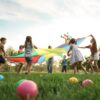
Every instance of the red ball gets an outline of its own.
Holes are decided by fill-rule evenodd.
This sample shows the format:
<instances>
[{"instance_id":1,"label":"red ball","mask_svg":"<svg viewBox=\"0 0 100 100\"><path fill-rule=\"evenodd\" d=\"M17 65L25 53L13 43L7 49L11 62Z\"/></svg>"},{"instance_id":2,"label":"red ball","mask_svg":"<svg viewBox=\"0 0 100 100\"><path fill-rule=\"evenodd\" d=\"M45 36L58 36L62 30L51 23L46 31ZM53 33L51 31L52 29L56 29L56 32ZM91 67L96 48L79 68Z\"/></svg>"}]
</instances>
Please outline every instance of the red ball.
<instances>
[{"instance_id":1,"label":"red ball","mask_svg":"<svg viewBox=\"0 0 100 100\"><path fill-rule=\"evenodd\" d=\"M16 91L18 95L21 99L22 100L26 100L28 96L30 99L31 97L31 99L36 97L38 94L38 88L36 83L32 81L28 80L25 80L22 84L17 87Z\"/></svg>"},{"instance_id":2,"label":"red ball","mask_svg":"<svg viewBox=\"0 0 100 100\"><path fill-rule=\"evenodd\" d=\"M87 79L83 81L82 84L83 87L87 87L93 84L93 81L89 79Z\"/></svg>"}]
</instances>

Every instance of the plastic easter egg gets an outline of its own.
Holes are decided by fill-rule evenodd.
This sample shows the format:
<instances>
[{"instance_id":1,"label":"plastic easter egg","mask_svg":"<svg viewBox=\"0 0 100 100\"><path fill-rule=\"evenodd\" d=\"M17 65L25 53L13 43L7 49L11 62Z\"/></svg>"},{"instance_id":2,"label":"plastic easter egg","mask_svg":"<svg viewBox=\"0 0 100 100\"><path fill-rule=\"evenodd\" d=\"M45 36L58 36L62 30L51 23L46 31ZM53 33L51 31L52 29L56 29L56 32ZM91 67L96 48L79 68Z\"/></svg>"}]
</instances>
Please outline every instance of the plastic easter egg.
<instances>
[{"instance_id":1,"label":"plastic easter egg","mask_svg":"<svg viewBox=\"0 0 100 100\"><path fill-rule=\"evenodd\" d=\"M89 79L87 79L83 81L82 84L83 87L88 87L92 85L93 83L93 81Z\"/></svg>"},{"instance_id":2,"label":"plastic easter egg","mask_svg":"<svg viewBox=\"0 0 100 100\"><path fill-rule=\"evenodd\" d=\"M0 80L4 80L4 76L2 75L0 75Z\"/></svg>"},{"instance_id":3,"label":"plastic easter egg","mask_svg":"<svg viewBox=\"0 0 100 100\"><path fill-rule=\"evenodd\" d=\"M38 94L38 88L36 83L32 81L28 80L26 80L20 84L17 88L16 91L18 95L21 99L22 100L26 100L28 96L30 98L35 98Z\"/></svg>"},{"instance_id":4,"label":"plastic easter egg","mask_svg":"<svg viewBox=\"0 0 100 100\"><path fill-rule=\"evenodd\" d=\"M79 83L79 80L75 77L71 77L70 79L69 77L69 81L72 85L73 84Z\"/></svg>"}]
</instances>

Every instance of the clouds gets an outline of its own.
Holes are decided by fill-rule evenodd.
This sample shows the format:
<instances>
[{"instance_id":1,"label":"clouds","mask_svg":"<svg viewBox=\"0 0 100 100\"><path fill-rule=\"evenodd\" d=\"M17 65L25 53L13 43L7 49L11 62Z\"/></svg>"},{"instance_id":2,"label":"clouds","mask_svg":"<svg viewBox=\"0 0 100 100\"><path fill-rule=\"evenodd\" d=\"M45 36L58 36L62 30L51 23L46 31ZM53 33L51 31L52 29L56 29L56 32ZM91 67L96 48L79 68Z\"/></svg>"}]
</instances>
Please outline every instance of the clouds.
<instances>
[{"instance_id":1,"label":"clouds","mask_svg":"<svg viewBox=\"0 0 100 100\"><path fill-rule=\"evenodd\" d=\"M62 17L85 17L83 16L92 17L100 17L100 1L98 0L0 0L0 8L1 6L0 13L0 19L11 20L29 20L34 22L35 21L39 22L40 21L46 21Z\"/></svg>"},{"instance_id":2,"label":"clouds","mask_svg":"<svg viewBox=\"0 0 100 100\"><path fill-rule=\"evenodd\" d=\"M28 7L24 6L24 0L23 2L19 2L16 0L17 1L9 0L9 3L8 0L4 0L4 1L1 0L0 3L1 8L0 11L0 16L1 14L0 19L5 20L23 20L27 21L25 20L30 21L34 21L32 22L36 21L40 21L43 20L50 19L50 15L49 17L48 13L42 12L35 8Z\"/></svg>"},{"instance_id":3,"label":"clouds","mask_svg":"<svg viewBox=\"0 0 100 100\"><path fill-rule=\"evenodd\" d=\"M10 42L8 43L11 44L16 44L16 42L11 42L15 40L13 39L14 35L13 34L17 35L16 38L17 41L19 38L18 44L18 45L24 41L25 36L28 35L32 35L33 38L37 45L38 44L40 46L47 47L48 44L50 44L54 46L56 46L62 43L63 41L58 37L62 34L68 32L72 35L76 37L80 37L84 35L86 35L90 33L94 33L98 38L98 32L100 32L99 28L100 24L100 0L0 0L0 35L3 35L5 32Z\"/></svg>"}]
</instances>

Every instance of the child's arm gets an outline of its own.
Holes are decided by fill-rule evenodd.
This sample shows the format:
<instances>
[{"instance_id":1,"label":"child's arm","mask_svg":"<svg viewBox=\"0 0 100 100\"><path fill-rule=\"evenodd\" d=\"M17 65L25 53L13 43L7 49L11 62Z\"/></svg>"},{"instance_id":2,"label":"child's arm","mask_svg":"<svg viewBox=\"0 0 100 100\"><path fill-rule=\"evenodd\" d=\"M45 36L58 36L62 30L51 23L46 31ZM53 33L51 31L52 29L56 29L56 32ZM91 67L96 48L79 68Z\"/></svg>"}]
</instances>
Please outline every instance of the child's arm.
<instances>
[{"instance_id":1,"label":"child's arm","mask_svg":"<svg viewBox=\"0 0 100 100\"><path fill-rule=\"evenodd\" d=\"M2 49L3 51L5 57L6 55L4 48Z\"/></svg>"},{"instance_id":2,"label":"child's arm","mask_svg":"<svg viewBox=\"0 0 100 100\"><path fill-rule=\"evenodd\" d=\"M92 34L89 36L91 36L93 41L96 42L96 40Z\"/></svg>"},{"instance_id":3,"label":"child's arm","mask_svg":"<svg viewBox=\"0 0 100 100\"><path fill-rule=\"evenodd\" d=\"M4 56L6 56L6 53L3 47Z\"/></svg>"},{"instance_id":4,"label":"child's arm","mask_svg":"<svg viewBox=\"0 0 100 100\"><path fill-rule=\"evenodd\" d=\"M72 46L71 46L67 53L68 56L70 56L69 53L72 49Z\"/></svg>"},{"instance_id":5,"label":"child's arm","mask_svg":"<svg viewBox=\"0 0 100 100\"><path fill-rule=\"evenodd\" d=\"M91 33L90 37L91 35L92 39L95 39L93 35Z\"/></svg>"},{"instance_id":6,"label":"child's arm","mask_svg":"<svg viewBox=\"0 0 100 100\"><path fill-rule=\"evenodd\" d=\"M39 49L38 48L35 44L34 47L35 49Z\"/></svg>"},{"instance_id":7,"label":"child's arm","mask_svg":"<svg viewBox=\"0 0 100 100\"><path fill-rule=\"evenodd\" d=\"M86 48L90 48L92 46L90 45L82 47L77 47L80 48L85 49Z\"/></svg>"},{"instance_id":8,"label":"child's arm","mask_svg":"<svg viewBox=\"0 0 100 100\"><path fill-rule=\"evenodd\" d=\"M0 44L0 49L1 47L3 54L4 52L4 57L6 54L4 48L4 46Z\"/></svg>"}]
</instances>

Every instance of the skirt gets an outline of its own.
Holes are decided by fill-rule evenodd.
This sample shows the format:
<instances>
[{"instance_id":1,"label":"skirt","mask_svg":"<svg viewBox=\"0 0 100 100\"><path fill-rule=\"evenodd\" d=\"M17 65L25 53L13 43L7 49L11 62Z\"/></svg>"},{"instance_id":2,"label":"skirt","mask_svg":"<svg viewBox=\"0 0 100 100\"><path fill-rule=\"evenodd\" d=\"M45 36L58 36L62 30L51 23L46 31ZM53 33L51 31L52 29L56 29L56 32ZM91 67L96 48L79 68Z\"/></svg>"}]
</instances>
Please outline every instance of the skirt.
<instances>
[{"instance_id":1,"label":"skirt","mask_svg":"<svg viewBox=\"0 0 100 100\"><path fill-rule=\"evenodd\" d=\"M77 62L83 61L84 59L80 51L79 50L75 50L77 51L72 52L71 61L70 60L71 65Z\"/></svg>"}]
</instances>

